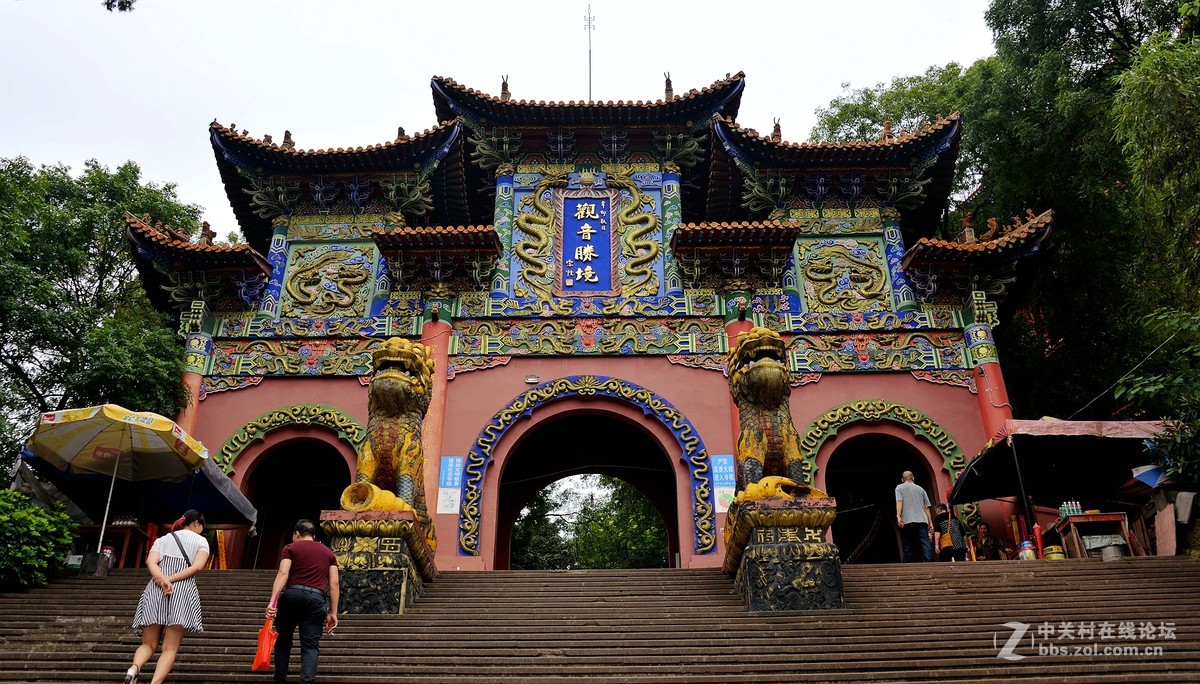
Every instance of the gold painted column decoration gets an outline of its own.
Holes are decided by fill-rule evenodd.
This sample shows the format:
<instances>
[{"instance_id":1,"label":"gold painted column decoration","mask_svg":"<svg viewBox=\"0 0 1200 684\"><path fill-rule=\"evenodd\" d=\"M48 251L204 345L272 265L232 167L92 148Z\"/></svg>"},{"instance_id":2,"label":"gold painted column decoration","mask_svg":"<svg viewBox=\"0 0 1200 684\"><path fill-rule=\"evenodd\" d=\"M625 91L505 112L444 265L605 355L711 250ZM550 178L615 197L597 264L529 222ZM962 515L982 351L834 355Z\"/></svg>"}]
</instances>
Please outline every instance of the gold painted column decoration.
<instances>
[{"instance_id":1,"label":"gold painted column decoration","mask_svg":"<svg viewBox=\"0 0 1200 684\"><path fill-rule=\"evenodd\" d=\"M985 292L972 291L968 312L973 320L964 329L970 361L974 366L973 370L978 391L977 396L986 439L991 439L1003 428L1005 421L1013 419L1012 407L1009 401L993 336L993 327L996 322L996 305L988 300Z\"/></svg>"},{"instance_id":2,"label":"gold painted column decoration","mask_svg":"<svg viewBox=\"0 0 1200 684\"><path fill-rule=\"evenodd\" d=\"M187 394L187 404L174 416L174 421L186 432L191 433L196 425L200 403L200 391L204 378L212 363L213 347L213 339L208 328L211 321L207 303L201 300L192 300L189 309L181 314L179 334L185 341L184 371L182 381Z\"/></svg>"}]
</instances>

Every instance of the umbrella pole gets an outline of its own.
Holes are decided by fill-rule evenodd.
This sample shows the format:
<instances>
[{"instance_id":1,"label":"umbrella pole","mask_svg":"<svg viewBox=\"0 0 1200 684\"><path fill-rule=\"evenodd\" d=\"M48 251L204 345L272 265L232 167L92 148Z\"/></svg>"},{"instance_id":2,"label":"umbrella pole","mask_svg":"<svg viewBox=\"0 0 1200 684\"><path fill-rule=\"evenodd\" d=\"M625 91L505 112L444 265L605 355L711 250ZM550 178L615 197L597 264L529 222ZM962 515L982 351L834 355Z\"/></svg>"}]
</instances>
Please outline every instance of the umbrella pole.
<instances>
[{"instance_id":1,"label":"umbrella pole","mask_svg":"<svg viewBox=\"0 0 1200 684\"><path fill-rule=\"evenodd\" d=\"M118 453L114 462L113 476L110 482L110 488L106 502L106 506L102 521L97 549L97 554L101 554L103 543L105 530L108 518L119 465L120 453Z\"/></svg>"},{"instance_id":2,"label":"umbrella pole","mask_svg":"<svg viewBox=\"0 0 1200 684\"><path fill-rule=\"evenodd\" d=\"M1025 490L1021 468L1018 460L1015 439L1012 444L1013 456L1014 464L1017 476L1022 505L1022 509L1026 517L1027 525L1031 526L1034 520L1032 512L1032 508ZM1015 540L1018 546L1022 540Z\"/></svg>"},{"instance_id":3,"label":"umbrella pole","mask_svg":"<svg viewBox=\"0 0 1200 684\"><path fill-rule=\"evenodd\" d=\"M198 469L192 472L189 483L188 493L185 501L184 512L191 509L190 502L198 472Z\"/></svg>"}]
</instances>

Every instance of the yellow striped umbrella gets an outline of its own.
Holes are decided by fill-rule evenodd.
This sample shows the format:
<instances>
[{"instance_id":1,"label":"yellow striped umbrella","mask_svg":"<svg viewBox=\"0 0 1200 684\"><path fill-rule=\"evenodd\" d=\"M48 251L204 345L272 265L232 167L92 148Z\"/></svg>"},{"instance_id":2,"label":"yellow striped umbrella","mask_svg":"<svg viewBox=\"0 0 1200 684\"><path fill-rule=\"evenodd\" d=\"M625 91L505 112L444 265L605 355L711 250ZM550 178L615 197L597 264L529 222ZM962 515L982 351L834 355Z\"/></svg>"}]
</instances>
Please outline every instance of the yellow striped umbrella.
<instances>
[{"instance_id":1,"label":"yellow striped umbrella","mask_svg":"<svg viewBox=\"0 0 1200 684\"><path fill-rule=\"evenodd\" d=\"M101 544L110 506L113 487L117 478L132 481L157 480L181 481L201 466L208 457L207 449L168 418L149 412L134 412L114 404L44 413L27 445L28 450L64 472L80 471L113 476L101 531Z\"/></svg>"}]
</instances>

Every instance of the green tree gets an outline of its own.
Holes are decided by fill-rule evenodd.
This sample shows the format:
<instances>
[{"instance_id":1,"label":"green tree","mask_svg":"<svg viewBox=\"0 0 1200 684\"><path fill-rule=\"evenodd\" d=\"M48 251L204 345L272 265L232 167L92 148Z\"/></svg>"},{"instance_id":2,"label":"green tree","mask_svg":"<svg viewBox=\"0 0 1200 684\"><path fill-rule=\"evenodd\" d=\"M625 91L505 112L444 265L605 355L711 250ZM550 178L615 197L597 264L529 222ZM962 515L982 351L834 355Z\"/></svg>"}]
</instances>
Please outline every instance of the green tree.
<instances>
[{"instance_id":1,"label":"green tree","mask_svg":"<svg viewBox=\"0 0 1200 684\"><path fill-rule=\"evenodd\" d=\"M933 120L939 113L945 115L962 110L963 80L967 70L956 63L952 62L943 67L933 66L920 75L895 77L889 84L879 83L872 87L852 89L849 83L843 83L843 94L831 101L827 107L819 107L816 111L818 121L811 134L813 140L843 142L878 139L884 121L889 122L894 131L919 129L923 122Z\"/></svg>"},{"instance_id":2,"label":"green tree","mask_svg":"<svg viewBox=\"0 0 1200 684\"><path fill-rule=\"evenodd\" d=\"M188 233L195 230L200 208L178 202L173 185L143 184L137 164L127 163L113 171L91 160L76 177L63 165L37 167L20 157L0 160L0 440L0 460L9 465L41 412L108 402L119 403L133 409L172 415L187 401L181 383L183 351L168 320L151 308L135 272L123 212L147 213Z\"/></svg>"},{"instance_id":3,"label":"green tree","mask_svg":"<svg viewBox=\"0 0 1200 684\"><path fill-rule=\"evenodd\" d=\"M1052 54L1061 57L1051 69L1067 68L1063 75L1075 81L1100 81L1107 87L1109 79L1129 67L1138 49L1152 34L1179 25L1178 0L1000 0L993 0L986 14L988 25L993 31L998 53L1013 61L1022 69L1033 70L1041 60Z\"/></svg>"},{"instance_id":4,"label":"green tree","mask_svg":"<svg viewBox=\"0 0 1200 684\"><path fill-rule=\"evenodd\" d=\"M579 567L601 569L658 568L668 567L668 536L662 516L646 496L631 484L615 477L599 476L599 490L587 496L574 525L574 540Z\"/></svg>"},{"instance_id":5,"label":"green tree","mask_svg":"<svg viewBox=\"0 0 1200 684\"><path fill-rule=\"evenodd\" d=\"M35 504L22 492L5 489L0 491L0 530L5 531L0 537L0 588L10 589L44 585L55 568L61 565L74 537L75 525L60 503L50 508L42 508Z\"/></svg>"},{"instance_id":6,"label":"green tree","mask_svg":"<svg viewBox=\"0 0 1200 684\"><path fill-rule=\"evenodd\" d=\"M1172 245L1185 267L1179 273L1186 280L1194 280L1200 261L1200 40L1178 38L1167 32L1159 33L1137 50L1132 66L1117 78L1119 89L1113 107L1117 135L1131 164L1133 185L1146 204L1151 220L1160 220L1163 231L1174 238Z\"/></svg>"},{"instance_id":7,"label":"green tree","mask_svg":"<svg viewBox=\"0 0 1200 684\"><path fill-rule=\"evenodd\" d=\"M1116 391L1116 396L1135 401L1148 417L1168 420L1168 429L1154 445L1153 451L1167 474L1178 482L1193 486L1200 483L1200 313L1165 308L1146 317L1148 328L1159 336L1161 350L1142 372L1124 379Z\"/></svg>"},{"instance_id":8,"label":"green tree","mask_svg":"<svg viewBox=\"0 0 1200 684\"><path fill-rule=\"evenodd\" d=\"M1200 42L1195 39L1196 18L1200 16L1200 2L1185 2L1179 13L1185 24L1176 36L1166 31L1155 35L1136 51L1132 65L1116 79L1120 89L1113 105L1118 137L1131 164L1133 184L1147 210L1147 219L1164 235L1179 266L1173 274L1178 295L1175 307L1162 309L1144 319L1158 347L1137 374L1126 379L1117 390L1117 397L1132 399L1148 417L1169 419L1170 428L1154 448L1168 475L1190 486L1200 482L1200 316L1193 284L1200 266L1200 129Z\"/></svg>"},{"instance_id":9,"label":"green tree","mask_svg":"<svg viewBox=\"0 0 1200 684\"><path fill-rule=\"evenodd\" d=\"M1071 415L1100 394L1102 399L1090 404L1084 417L1106 417L1122 406L1105 390L1153 347L1140 320L1145 313L1179 300L1180 289L1170 275L1178 266L1164 249L1165 227L1148 218L1146 206L1133 189L1131 165L1121 143L1113 137L1112 115L1121 65L1132 65L1144 40L1179 19L1171 2L1124 1L1118 2L995 0L986 15L996 37L997 54L963 70L954 65L928 70L924 75L893 80L892 85L863 97L835 100L823 112L817 131L835 131L858 115L915 116L934 110L958 109L964 121L960 160L969 181L978 181L975 192L957 209L1004 220L1027 209L1056 211L1055 231L1039 257L1025 265L1001 310L1003 324L995 331L1015 412L1022 416ZM899 103L873 109L860 104ZM843 115L841 105L854 106Z\"/></svg>"},{"instance_id":10,"label":"green tree","mask_svg":"<svg viewBox=\"0 0 1200 684\"><path fill-rule=\"evenodd\" d=\"M540 491L522 510L514 526L512 537L510 562L513 569L616 569L668 567L668 535L662 516L646 496L631 484L614 477L588 475L561 480Z\"/></svg>"},{"instance_id":11,"label":"green tree","mask_svg":"<svg viewBox=\"0 0 1200 684\"><path fill-rule=\"evenodd\" d=\"M923 74L896 77L889 83L878 83L871 87L852 89L848 83L843 83L843 94L816 110L818 120L809 137L817 141L846 142L879 139L885 121L890 125L893 135L900 135L905 131L919 130L925 122L933 121L938 116L962 112L968 105L967 98L977 75L970 70L952 62L944 66L931 66ZM979 184L980 177L980 161L971 144L974 139L968 136L961 145L953 195L963 195Z\"/></svg>"},{"instance_id":12,"label":"green tree","mask_svg":"<svg viewBox=\"0 0 1200 684\"><path fill-rule=\"evenodd\" d=\"M571 493L559 483L554 483L538 492L522 510L514 525L510 549L510 567L515 570L545 570L570 569L578 565L565 510L572 502Z\"/></svg>"},{"instance_id":13,"label":"green tree","mask_svg":"<svg viewBox=\"0 0 1200 684\"><path fill-rule=\"evenodd\" d=\"M1153 348L1141 320L1145 313L1176 300L1180 293L1171 286L1172 256L1163 250L1163 235L1132 188L1130 163L1113 134L1112 111L1117 88L1114 76L1133 61L1140 44L1178 19L1172 2L1136 0L1117 2L1080 0L1052 3L1036 0L994 0L986 16L996 38L997 55L981 66L966 109L967 135L973 136L972 147L983 161L983 176L995 214L1009 216L1025 207L1056 210L1055 231L1046 250L1025 272L1007 307L1008 321L995 332L1015 408L1023 416L1108 417L1121 408L1107 388Z\"/></svg>"}]
</instances>

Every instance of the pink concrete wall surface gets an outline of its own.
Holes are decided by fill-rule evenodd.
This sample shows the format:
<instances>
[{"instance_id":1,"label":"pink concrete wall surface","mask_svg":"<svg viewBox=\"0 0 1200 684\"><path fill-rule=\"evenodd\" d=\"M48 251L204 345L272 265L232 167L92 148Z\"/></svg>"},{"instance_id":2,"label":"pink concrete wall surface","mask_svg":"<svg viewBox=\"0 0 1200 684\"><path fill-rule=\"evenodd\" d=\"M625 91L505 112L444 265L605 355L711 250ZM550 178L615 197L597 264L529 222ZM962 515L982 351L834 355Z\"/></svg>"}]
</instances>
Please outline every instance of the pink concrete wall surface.
<instances>
[{"instance_id":1,"label":"pink concrete wall surface","mask_svg":"<svg viewBox=\"0 0 1200 684\"><path fill-rule=\"evenodd\" d=\"M537 376L540 383L577 374L613 377L644 388L670 402L694 425L710 455L734 453L733 415L726 378L720 373L672 364L661 356L596 357L580 356L563 358L517 357L504 366L459 374L448 383L442 453L426 453L426 480L436 487L440 456L464 456L493 416L535 385L526 383L525 376ZM669 430L634 406L617 400L569 398L548 403L509 428L495 446L492 463L485 474L479 556L458 555L458 515L436 513L436 488L426 490L439 541L437 563L440 569L489 569L494 565L497 503L496 486L507 460L523 439L543 421L573 413L600 413L640 425L670 460L675 473L681 567L710 567L722 564L724 514L716 515L718 549L712 554L695 555L688 467L679 460L680 448ZM876 399L905 405L925 413L955 439L969 461L985 443L977 399L964 388L921 381L906 373L865 373L861 374L826 374L819 382L792 389L791 404L794 423L801 432L824 412L851 400ZM329 405L367 424L367 389L354 378L267 378L258 386L209 396L199 407L195 435L214 453L243 425L270 410L297 404L314 403ZM907 426L883 421L849 424L824 443L818 453L816 485L823 489L826 463L840 444L865 434L890 435L909 443L926 460L928 477L938 485L929 493L933 502L943 501L951 482L942 468L942 456L925 440L915 438ZM317 439L333 446L346 462L352 481L355 471L354 449L323 427L291 426L270 432L265 439L246 448L234 465L233 480L243 489L259 459L274 448L298 438Z\"/></svg>"}]
</instances>

